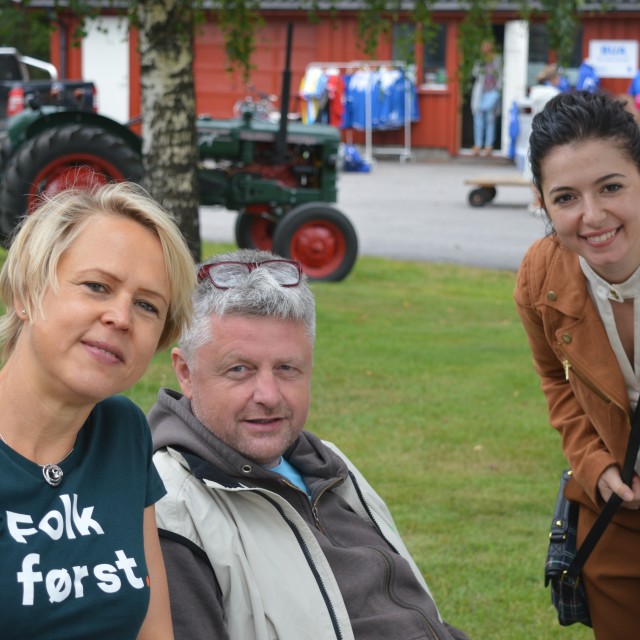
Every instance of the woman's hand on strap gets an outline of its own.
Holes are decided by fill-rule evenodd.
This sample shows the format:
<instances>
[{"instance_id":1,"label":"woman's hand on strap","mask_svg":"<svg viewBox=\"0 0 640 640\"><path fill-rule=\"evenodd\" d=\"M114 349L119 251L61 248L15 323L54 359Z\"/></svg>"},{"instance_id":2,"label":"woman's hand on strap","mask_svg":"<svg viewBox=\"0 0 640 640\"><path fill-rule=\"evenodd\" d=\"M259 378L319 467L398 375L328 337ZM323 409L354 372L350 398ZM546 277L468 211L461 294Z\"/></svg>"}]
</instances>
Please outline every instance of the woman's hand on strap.
<instances>
[{"instance_id":1,"label":"woman's hand on strap","mask_svg":"<svg viewBox=\"0 0 640 640\"><path fill-rule=\"evenodd\" d=\"M632 480L631 487L623 483L619 469L615 464L606 468L599 478L597 483L600 494L605 502L609 499L612 493L618 494L623 500L621 507L634 510L640 508L640 478L634 473Z\"/></svg>"}]
</instances>

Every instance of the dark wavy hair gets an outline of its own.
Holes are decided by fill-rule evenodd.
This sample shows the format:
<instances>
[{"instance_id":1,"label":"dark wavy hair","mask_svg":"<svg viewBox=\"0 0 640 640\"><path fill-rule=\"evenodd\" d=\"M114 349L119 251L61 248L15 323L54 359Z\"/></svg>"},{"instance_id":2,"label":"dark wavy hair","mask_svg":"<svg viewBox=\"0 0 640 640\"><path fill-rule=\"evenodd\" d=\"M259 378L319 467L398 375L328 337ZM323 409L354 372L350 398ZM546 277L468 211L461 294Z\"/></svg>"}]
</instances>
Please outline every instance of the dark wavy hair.
<instances>
[{"instance_id":1,"label":"dark wavy hair","mask_svg":"<svg viewBox=\"0 0 640 640\"><path fill-rule=\"evenodd\" d=\"M614 141L625 155L640 169L640 128L633 115L626 109L623 101L602 93L573 92L558 94L547 103L542 111L533 118L529 146L529 158L535 187L542 193L542 179L541 164L545 157L557 146L597 139Z\"/></svg>"}]
</instances>

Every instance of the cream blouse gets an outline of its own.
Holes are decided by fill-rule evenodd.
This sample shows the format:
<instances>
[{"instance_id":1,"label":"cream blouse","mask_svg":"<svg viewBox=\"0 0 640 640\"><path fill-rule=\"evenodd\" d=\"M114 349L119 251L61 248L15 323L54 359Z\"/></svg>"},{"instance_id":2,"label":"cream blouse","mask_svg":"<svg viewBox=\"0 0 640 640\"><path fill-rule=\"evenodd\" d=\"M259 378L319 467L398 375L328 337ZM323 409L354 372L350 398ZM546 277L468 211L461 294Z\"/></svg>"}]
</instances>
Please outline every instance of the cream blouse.
<instances>
[{"instance_id":1,"label":"cream blouse","mask_svg":"<svg viewBox=\"0 0 640 640\"><path fill-rule=\"evenodd\" d=\"M588 264L584 258L580 256L579 263L586 278L589 292L602 320L608 337L624 377L629 401L632 411L636 408L640 394L640 267L623 283L612 285L599 276ZM633 297L634 329L633 345L634 351L634 362L632 366L623 347L618 331L612 309L612 304L619 303ZM640 474L640 453L635 468L636 472Z\"/></svg>"}]
</instances>

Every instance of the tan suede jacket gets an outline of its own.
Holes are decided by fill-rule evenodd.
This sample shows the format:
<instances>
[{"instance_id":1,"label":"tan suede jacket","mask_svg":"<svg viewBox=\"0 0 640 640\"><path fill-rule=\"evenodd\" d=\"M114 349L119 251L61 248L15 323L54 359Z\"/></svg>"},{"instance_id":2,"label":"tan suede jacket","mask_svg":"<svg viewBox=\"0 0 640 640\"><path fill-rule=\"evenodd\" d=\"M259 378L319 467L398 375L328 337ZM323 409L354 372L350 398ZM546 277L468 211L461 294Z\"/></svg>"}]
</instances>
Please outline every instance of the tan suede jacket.
<instances>
[{"instance_id":1,"label":"tan suede jacket","mask_svg":"<svg viewBox=\"0 0 640 640\"><path fill-rule=\"evenodd\" d=\"M579 486L595 505L603 505L597 489L597 480L605 469L612 464L622 466L630 432L629 404L624 378L598 312L588 292L586 279L580 267L577 255L560 244L552 237L546 237L532 245L523 259L518 274L514 298L530 343L535 369L541 379L541 386L547 400L550 424L561 433L563 450ZM580 499L577 486L566 493L571 499Z\"/></svg>"}]
</instances>

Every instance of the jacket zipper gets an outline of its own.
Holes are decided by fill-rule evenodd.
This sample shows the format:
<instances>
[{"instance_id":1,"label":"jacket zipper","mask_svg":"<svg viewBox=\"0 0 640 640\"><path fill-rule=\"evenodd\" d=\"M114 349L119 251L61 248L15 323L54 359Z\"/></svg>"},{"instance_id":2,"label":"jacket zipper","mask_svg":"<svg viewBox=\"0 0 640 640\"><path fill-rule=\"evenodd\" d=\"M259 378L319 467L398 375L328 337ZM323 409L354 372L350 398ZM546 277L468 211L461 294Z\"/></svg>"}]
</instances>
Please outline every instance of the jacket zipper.
<instances>
[{"instance_id":1,"label":"jacket zipper","mask_svg":"<svg viewBox=\"0 0 640 640\"><path fill-rule=\"evenodd\" d=\"M323 580L319 573L314 561L312 555L297 526L287 515L282 507L274 500L269 496L260 491L256 492L273 505L290 528L294 534L317 583L327 608L336 636L337 640L343 640L343 636L334 607Z\"/></svg>"},{"instance_id":2,"label":"jacket zipper","mask_svg":"<svg viewBox=\"0 0 640 640\"><path fill-rule=\"evenodd\" d=\"M391 564L384 554L375 548L370 547L370 549L380 555L385 565L385 579L384 590L385 594L390 601L402 608L411 610L418 614L425 624L434 640L440 640L441 638L436 629L420 609L401 602L393 596L390 589L391 571Z\"/></svg>"},{"instance_id":3,"label":"jacket zipper","mask_svg":"<svg viewBox=\"0 0 640 640\"><path fill-rule=\"evenodd\" d=\"M358 497L362 505L377 531L382 537L391 547L396 554L401 555L391 541L387 539L377 522L369 506L365 500L363 494L354 474L349 470L349 475L356 491Z\"/></svg>"},{"instance_id":4,"label":"jacket zipper","mask_svg":"<svg viewBox=\"0 0 640 640\"><path fill-rule=\"evenodd\" d=\"M340 478L332 482L325 487L317 496L311 504L311 510L316 528L324 533L324 530L320 522L319 517L317 506L320 499L328 490L343 482Z\"/></svg>"},{"instance_id":5,"label":"jacket zipper","mask_svg":"<svg viewBox=\"0 0 640 640\"><path fill-rule=\"evenodd\" d=\"M350 477L359 499L362 505L378 532L396 554L401 555L394 545L387 539L377 522L368 504L365 499L361 489L354 474L349 470ZM399 606L411 609L417 612L425 621L427 626L431 631L435 640L442 638L426 616L418 609L403 604L392 598L389 590L386 591L390 599ZM383 554L379 554L382 556L387 568L387 575L390 575L390 566ZM434 601L434 605L437 613L437 606ZM430 598L428 593L424 593Z\"/></svg>"},{"instance_id":6,"label":"jacket zipper","mask_svg":"<svg viewBox=\"0 0 640 640\"><path fill-rule=\"evenodd\" d=\"M398 606L415 611L424 621L434 640L440 640L441 636L428 618L420 609L404 604L393 597L389 588L391 566L387 558L379 550L371 549L380 555L385 565L385 592L388 598ZM371 510L362 493L354 474L350 470L349 475L361 503L371 521L380 535L395 552L400 555L397 549L386 537L375 519ZM317 507L319 500L326 492L342 482L342 480L335 480L324 488L317 496L311 505L314 522L319 531L324 531L319 519ZM285 520L294 531L303 551L315 573L315 568L311 556L294 523L290 521L277 504L276 506ZM334 612L319 574L317 579L333 620ZM335 629L339 633L336 620ZM270 502L271 499L265 496Z\"/></svg>"},{"instance_id":7,"label":"jacket zipper","mask_svg":"<svg viewBox=\"0 0 640 640\"><path fill-rule=\"evenodd\" d=\"M566 357L562 361L562 366L564 370L566 380L569 381L569 374L570 372L588 388L599 397L605 401L613 404L621 409L626 414L628 414L628 409L620 405L607 395L590 380L574 368Z\"/></svg>"},{"instance_id":8,"label":"jacket zipper","mask_svg":"<svg viewBox=\"0 0 640 640\"><path fill-rule=\"evenodd\" d=\"M252 489L251 491L267 500L276 509L293 533L307 562L317 584L327 609L335 634L336 640L344 640L344 638L333 603L311 553L298 527L286 513L282 506L261 489Z\"/></svg>"}]
</instances>

